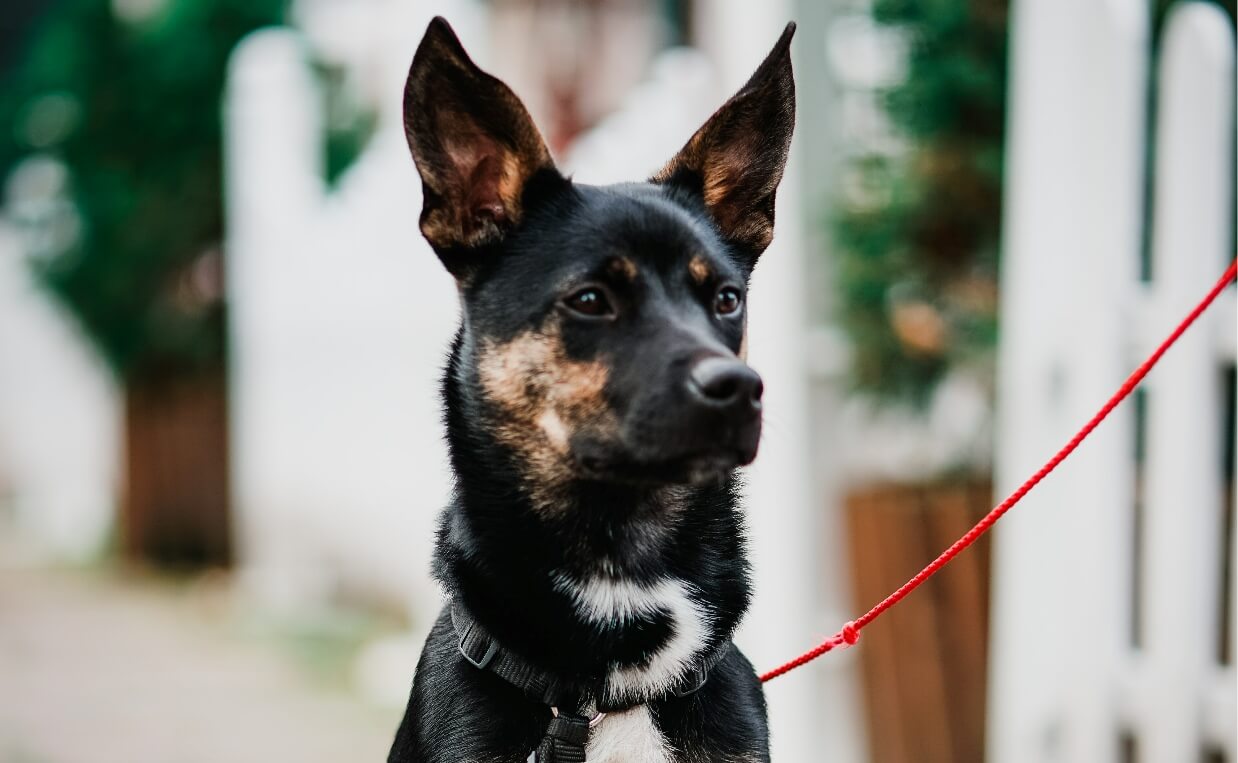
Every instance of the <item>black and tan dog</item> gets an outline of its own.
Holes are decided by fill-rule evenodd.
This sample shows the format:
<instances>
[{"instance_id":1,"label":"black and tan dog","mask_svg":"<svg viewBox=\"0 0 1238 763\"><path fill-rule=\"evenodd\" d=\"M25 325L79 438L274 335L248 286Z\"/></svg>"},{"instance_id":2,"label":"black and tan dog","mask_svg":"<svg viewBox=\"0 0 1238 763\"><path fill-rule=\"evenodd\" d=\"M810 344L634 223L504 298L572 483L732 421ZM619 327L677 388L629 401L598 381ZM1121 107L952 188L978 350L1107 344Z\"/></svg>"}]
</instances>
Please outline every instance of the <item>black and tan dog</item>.
<instances>
[{"instance_id":1,"label":"black and tan dog","mask_svg":"<svg viewBox=\"0 0 1238 763\"><path fill-rule=\"evenodd\" d=\"M762 379L745 364L746 285L773 234L775 200L794 124L794 90L789 27L747 84L709 119L650 181L595 188L561 176L525 108L506 85L474 66L445 20L432 21L413 61L405 92L405 131L425 189L420 229L458 284L464 315L443 380L449 450L456 476L455 497L441 519L434 572L451 597L426 643L389 761L404 763L573 761L646 763L763 761L769 758L764 699L757 676L730 639L749 602L750 584L733 471L755 458L761 426Z\"/></svg>"}]
</instances>

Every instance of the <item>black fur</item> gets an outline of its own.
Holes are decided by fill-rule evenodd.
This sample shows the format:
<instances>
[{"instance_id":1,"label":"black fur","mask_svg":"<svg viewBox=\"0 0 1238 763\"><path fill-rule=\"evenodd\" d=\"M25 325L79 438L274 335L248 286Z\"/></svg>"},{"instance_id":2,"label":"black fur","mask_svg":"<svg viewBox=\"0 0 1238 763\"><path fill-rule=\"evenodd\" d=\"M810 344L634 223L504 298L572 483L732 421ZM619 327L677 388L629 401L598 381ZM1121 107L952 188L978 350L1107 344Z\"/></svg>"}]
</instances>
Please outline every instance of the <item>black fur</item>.
<instances>
[{"instance_id":1,"label":"black fur","mask_svg":"<svg viewBox=\"0 0 1238 763\"><path fill-rule=\"evenodd\" d=\"M714 359L741 377L744 309L722 314L722 291L742 293L769 236L753 235L754 225L772 224L773 189L780 177L794 117L788 31L746 87L701 129L662 175L649 182L603 187L573 184L550 165L528 116L507 88L472 65L444 21L434 20L414 62L405 99L409 141L428 193L422 229L460 286L464 316L443 380L446 430L457 485L439 529L433 574L505 648L576 686L588 699L616 668L645 666L676 633L672 611L656 608L600 623L581 614L571 585L592 579L651 586L667 580L681 581L707 618L698 658L718 649L726 653L701 691L681 699L637 686L606 701L618 705L646 702L676 761L769 760L764 699L753 669L730 641L751 597L743 525L737 503L735 467L753 460L760 429L759 382L739 404L702 400L697 375L704 359ZM390 762L525 761L547 727L551 710L463 660L446 610L427 639ZM704 198L712 168L698 159L711 154L748 162L746 176L712 180L756 184L721 196L749 199L760 208L723 215ZM612 307L609 315L592 317L573 308L575 296L592 289ZM565 402L555 397L584 373L598 379ZM538 432L544 411L556 411L557 425ZM452 115L448 121L417 114L419 109ZM520 365L529 356L539 361L531 372ZM754 129L766 136L751 152Z\"/></svg>"}]
</instances>

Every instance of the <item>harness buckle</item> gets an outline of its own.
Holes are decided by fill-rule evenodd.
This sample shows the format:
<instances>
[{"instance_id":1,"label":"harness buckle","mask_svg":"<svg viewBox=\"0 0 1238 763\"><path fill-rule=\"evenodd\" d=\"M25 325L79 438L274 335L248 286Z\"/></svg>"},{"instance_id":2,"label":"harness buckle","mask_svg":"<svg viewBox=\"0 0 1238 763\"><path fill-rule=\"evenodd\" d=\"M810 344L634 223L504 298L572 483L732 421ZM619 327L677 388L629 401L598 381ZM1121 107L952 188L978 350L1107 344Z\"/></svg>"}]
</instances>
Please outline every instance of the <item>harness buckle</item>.
<instances>
[{"instance_id":1,"label":"harness buckle","mask_svg":"<svg viewBox=\"0 0 1238 763\"><path fill-rule=\"evenodd\" d=\"M465 660L477 669L484 670L491 663L498 652L499 648L497 641L492 638L485 639L486 647L484 654L479 658L475 658L470 652L466 645L473 631L475 623L471 621L459 639L458 650Z\"/></svg>"},{"instance_id":2,"label":"harness buckle","mask_svg":"<svg viewBox=\"0 0 1238 763\"><path fill-rule=\"evenodd\" d=\"M697 692L704 686L708 679L709 671L702 666L696 668L677 686L671 691L676 697L681 698L689 696Z\"/></svg>"}]
</instances>

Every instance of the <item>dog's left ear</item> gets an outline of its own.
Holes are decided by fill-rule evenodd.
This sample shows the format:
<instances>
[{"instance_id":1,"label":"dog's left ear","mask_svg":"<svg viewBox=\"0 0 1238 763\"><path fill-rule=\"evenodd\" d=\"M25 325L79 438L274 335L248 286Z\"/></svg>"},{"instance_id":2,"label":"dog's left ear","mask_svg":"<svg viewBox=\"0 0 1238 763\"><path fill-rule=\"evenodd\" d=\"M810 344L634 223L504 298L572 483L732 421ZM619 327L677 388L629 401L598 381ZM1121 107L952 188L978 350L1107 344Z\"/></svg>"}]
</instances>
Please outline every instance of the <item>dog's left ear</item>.
<instances>
[{"instance_id":1,"label":"dog's left ear","mask_svg":"<svg viewBox=\"0 0 1238 763\"><path fill-rule=\"evenodd\" d=\"M775 195L785 167L795 121L795 89L789 44L796 28L794 22L788 24L777 43L746 84L706 121L674 158L650 180L656 183L678 185L700 195L708 213L725 238L754 263L773 237Z\"/></svg>"}]
</instances>

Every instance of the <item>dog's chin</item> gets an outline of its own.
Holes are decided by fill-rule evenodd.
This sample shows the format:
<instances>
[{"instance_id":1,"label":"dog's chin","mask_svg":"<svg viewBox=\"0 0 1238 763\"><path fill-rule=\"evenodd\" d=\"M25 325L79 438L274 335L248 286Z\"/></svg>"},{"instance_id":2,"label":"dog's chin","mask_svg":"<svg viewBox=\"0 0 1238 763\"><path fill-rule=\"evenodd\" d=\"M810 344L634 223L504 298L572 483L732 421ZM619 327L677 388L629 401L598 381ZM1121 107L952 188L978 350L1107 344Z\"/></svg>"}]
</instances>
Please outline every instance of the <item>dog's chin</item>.
<instances>
[{"instance_id":1,"label":"dog's chin","mask_svg":"<svg viewBox=\"0 0 1238 763\"><path fill-rule=\"evenodd\" d=\"M652 458L639 458L626 454L591 454L578 456L576 460L579 473L583 478L591 481L643 486L686 485L704 485L722 481L738 467L752 463L756 454L756 447L748 449L734 448L719 448Z\"/></svg>"}]
</instances>

